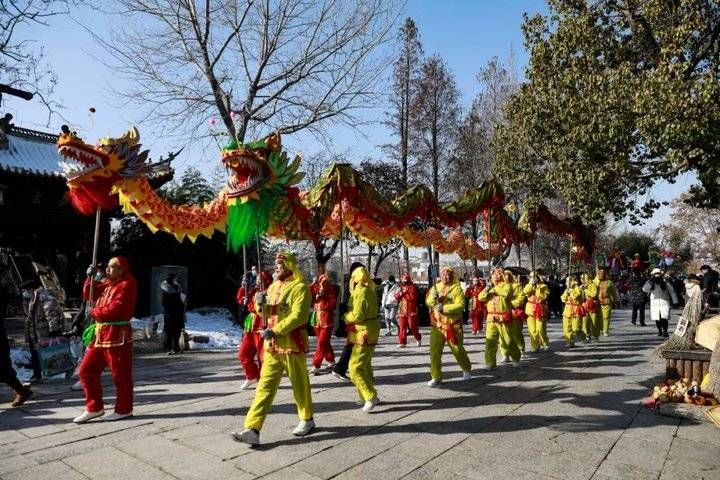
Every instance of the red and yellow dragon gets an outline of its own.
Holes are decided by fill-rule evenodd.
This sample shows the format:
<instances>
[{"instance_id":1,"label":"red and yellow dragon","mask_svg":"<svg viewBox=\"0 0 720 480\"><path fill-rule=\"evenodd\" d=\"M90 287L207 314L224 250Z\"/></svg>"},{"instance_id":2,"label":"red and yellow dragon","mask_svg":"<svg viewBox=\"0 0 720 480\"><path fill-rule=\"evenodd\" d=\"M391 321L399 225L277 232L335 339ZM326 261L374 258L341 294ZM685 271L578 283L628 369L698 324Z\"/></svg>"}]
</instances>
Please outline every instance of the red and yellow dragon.
<instances>
[{"instance_id":1,"label":"red and yellow dragon","mask_svg":"<svg viewBox=\"0 0 720 480\"><path fill-rule=\"evenodd\" d=\"M202 205L173 205L158 195L147 178L158 165L148 162L148 152L141 150L138 130L134 127L119 138L102 138L94 145L88 144L64 126L57 142L69 188L69 198L74 207L83 214L93 214L97 208L108 209L120 204L126 213L133 213L152 230L171 233L181 242L185 237L193 241L199 236L210 237L214 231L226 232L229 250L236 251L259 233L288 240L306 240L317 242L324 237L339 235L342 224L360 239L368 243L382 243L399 236L407 246L426 246L431 243L440 253L456 253L463 259L484 259L513 242L529 242L538 227L570 236L580 252L590 253L594 239L593 232L578 222L560 220L543 207L524 215L521 228L507 215L504 194L498 182L486 181L448 205L440 206L428 187L414 186L394 200L385 199L348 164L333 164L310 190L301 192L297 185L305 174L298 171L302 160L298 154L291 161L282 147L280 135L276 133L256 142L245 144L232 142L222 149L221 160L230 173L226 186L212 202ZM462 233L462 224L479 215L493 226L493 238L485 238L495 248L483 247ZM431 225L418 230L411 225Z\"/></svg>"}]
</instances>

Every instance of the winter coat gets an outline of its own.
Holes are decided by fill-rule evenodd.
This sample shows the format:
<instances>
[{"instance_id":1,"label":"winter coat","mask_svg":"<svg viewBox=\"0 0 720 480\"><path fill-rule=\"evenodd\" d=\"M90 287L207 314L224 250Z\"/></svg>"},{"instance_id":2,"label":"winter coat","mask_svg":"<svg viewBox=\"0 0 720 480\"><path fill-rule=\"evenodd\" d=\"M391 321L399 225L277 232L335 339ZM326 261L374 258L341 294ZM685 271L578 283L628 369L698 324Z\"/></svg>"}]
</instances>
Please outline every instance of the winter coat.
<instances>
[{"instance_id":1,"label":"winter coat","mask_svg":"<svg viewBox=\"0 0 720 480\"><path fill-rule=\"evenodd\" d=\"M382 298L382 308L397 308L399 303L396 295L399 291L399 287L397 283L387 283L384 288Z\"/></svg>"},{"instance_id":2,"label":"winter coat","mask_svg":"<svg viewBox=\"0 0 720 480\"><path fill-rule=\"evenodd\" d=\"M693 281L687 281L685 284L685 292L688 302L692 297L695 293L702 294L702 289L699 282Z\"/></svg>"},{"instance_id":3,"label":"winter coat","mask_svg":"<svg viewBox=\"0 0 720 480\"><path fill-rule=\"evenodd\" d=\"M166 281L161 282L161 301L164 312L164 330L168 332L180 330L184 328L185 306L181 296L181 290L180 285Z\"/></svg>"},{"instance_id":4,"label":"winter coat","mask_svg":"<svg viewBox=\"0 0 720 480\"><path fill-rule=\"evenodd\" d=\"M630 288L631 300L633 305L642 306L647 302L647 298L646 294L643 290L646 280L643 276L639 275L631 275L629 282Z\"/></svg>"},{"instance_id":5,"label":"winter coat","mask_svg":"<svg viewBox=\"0 0 720 480\"><path fill-rule=\"evenodd\" d=\"M666 289L662 289L659 284L654 284L652 280L648 280L643 287L643 291L650 295L650 307L651 319L654 321L658 321L661 319L669 319L671 305L678 302L677 296L671 285L667 282L665 282Z\"/></svg>"}]
</instances>

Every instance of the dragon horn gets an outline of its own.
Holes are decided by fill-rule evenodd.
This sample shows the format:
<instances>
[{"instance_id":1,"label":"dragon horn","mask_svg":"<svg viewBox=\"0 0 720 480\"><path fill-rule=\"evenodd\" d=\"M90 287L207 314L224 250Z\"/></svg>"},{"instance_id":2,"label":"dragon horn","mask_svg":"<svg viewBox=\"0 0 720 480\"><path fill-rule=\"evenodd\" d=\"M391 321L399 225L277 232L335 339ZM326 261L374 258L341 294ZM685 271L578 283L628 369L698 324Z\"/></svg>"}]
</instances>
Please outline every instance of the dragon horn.
<instances>
[{"instance_id":1,"label":"dragon horn","mask_svg":"<svg viewBox=\"0 0 720 480\"><path fill-rule=\"evenodd\" d=\"M116 145L122 143L128 146L133 146L139 143L140 139L140 135L138 129L133 125L124 135L118 138L105 137L101 139L101 144L106 145Z\"/></svg>"}]
</instances>

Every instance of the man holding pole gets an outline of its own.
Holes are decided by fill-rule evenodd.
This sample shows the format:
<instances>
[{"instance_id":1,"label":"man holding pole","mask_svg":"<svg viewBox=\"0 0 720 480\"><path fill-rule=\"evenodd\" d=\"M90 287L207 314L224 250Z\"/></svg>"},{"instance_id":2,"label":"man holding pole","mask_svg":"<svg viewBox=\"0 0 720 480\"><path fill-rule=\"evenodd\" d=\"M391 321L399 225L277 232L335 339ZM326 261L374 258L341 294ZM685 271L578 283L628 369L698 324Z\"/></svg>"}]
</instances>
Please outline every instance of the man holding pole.
<instances>
[{"instance_id":1,"label":"man holding pole","mask_svg":"<svg viewBox=\"0 0 720 480\"><path fill-rule=\"evenodd\" d=\"M296 436L305 436L315 428L309 378L305 358L308 351L308 339L306 323L310 313L311 299L310 291L299 268L295 254L288 252L280 252L275 259L275 274L277 279L269 287L267 295L258 292L255 296L255 305L263 305L263 318L267 318L267 325L261 335L264 340L264 358L254 399L245 419L243 431L231 434L235 440L252 445L258 445L260 440L260 431L269 412L284 372L289 375L300 421L292 433Z\"/></svg>"},{"instance_id":2,"label":"man holding pole","mask_svg":"<svg viewBox=\"0 0 720 480\"><path fill-rule=\"evenodd\" d=\"M84 297L88 298L91 286L98 298L90 312L90 316L94 321L82 336L90 341L78 373L86 396L85 411L72 421L79 424L104 415L101 380L101 374L105 367L109 367L118 393L114 412L104 417L104 421L112 421L132 416L133 404L132 349L132 332L130 321L134 312L137 298L137 288L135 279L130 271L127 259L118 255L109 260L104 280L93 283L92 276L87 277L84 288Z\"/></svg>"}]
</instances>

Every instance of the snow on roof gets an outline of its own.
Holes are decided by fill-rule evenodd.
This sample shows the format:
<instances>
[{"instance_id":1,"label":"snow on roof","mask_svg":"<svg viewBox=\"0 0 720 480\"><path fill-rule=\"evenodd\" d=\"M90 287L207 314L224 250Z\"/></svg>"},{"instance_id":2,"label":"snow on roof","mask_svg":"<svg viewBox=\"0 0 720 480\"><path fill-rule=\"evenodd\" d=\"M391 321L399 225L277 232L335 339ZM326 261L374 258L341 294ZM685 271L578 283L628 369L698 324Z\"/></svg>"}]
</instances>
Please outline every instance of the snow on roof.
<instances>
[{"instance_id":1,"label":"snow on roof","mask_svg":"<svg viewBox=\"0 0 720 480\"><path fill-rule=\"evenodd\" d=\"M18 173L51 176L62 176L62 170L59 164L61 158L57 151L56 142L56 136L46 133L13 126L6 135L7 141L7 148L0 148L0 169Z\"/></svg>"}]
</instances>

